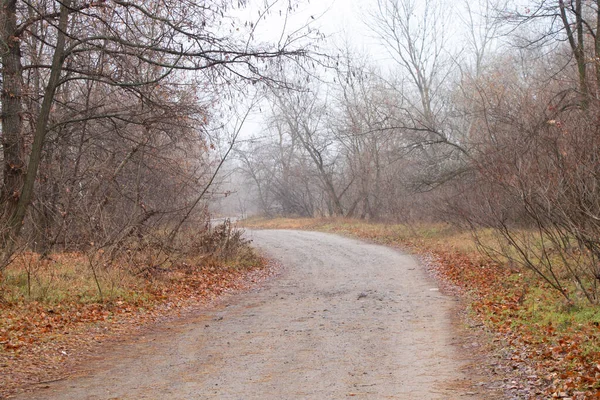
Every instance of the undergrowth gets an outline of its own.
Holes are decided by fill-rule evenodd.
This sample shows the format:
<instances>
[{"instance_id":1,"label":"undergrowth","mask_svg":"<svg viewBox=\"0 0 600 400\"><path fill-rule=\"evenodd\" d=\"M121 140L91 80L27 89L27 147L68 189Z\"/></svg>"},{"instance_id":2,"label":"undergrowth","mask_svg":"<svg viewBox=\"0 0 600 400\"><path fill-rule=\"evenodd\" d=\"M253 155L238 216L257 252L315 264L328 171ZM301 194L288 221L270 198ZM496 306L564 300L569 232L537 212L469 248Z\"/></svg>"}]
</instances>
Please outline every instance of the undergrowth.
<instances>
[{"instance_id":1,"label":"undergrowth","mask_svg":"<svg viewBox=\"0 0 600 400\"><path fill-rule=\"evenodd\" d=\"M268 274L265 260L255 253L240 231L228 222L195 235L187 235L188 245L172 257L138 248L139 254L129 249L120 256L108 259L100 252L94 255L94 271L92 271L89 253L55 253L44 256L30 252L19 254L11 265L5 269L0 281L0 375L2 379L0 386L0 399L29 383L56 378L55 374L66 364L78 348L98 344L113 332L128 331L169 311L207 302L232 289L240 289Z\"/></svg>"}]
</instances>

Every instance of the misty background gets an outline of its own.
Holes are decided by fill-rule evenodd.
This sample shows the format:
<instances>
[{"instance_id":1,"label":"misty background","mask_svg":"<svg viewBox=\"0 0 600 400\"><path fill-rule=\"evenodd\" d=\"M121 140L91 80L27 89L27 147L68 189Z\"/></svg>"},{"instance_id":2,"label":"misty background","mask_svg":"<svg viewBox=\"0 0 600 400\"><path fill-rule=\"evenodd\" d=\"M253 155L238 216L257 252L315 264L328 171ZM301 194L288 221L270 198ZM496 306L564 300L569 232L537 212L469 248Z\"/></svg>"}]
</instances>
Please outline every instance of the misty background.
<instances>
[{"instance_id":1,"label":"misty background","mask_svg":"<svg viewBox=\"0 0 600 400\"><path fill-rule=\"evenodd\" d=\"M596 0L487 0L465 1L424 0L314 1L167 1L138 4L114 0L98 1L9 1L0 13L2 47L2 172L0 233L2 269L21 251L31 250L43 255L56 251L86 251L95 258L102 249L110 266L119 255L151 251L165 261L198 245L192 238L211 231L211 217L340 217L382 222L447 223L470 230L476 238L481 231L491 232L498 244L486 250L532 269L567 298L563 279L572 279L589 302L596 302L600 275L600 172L599 167L600 9ZM556 257L567 267L566 277L555 273Z\"/></svg>"}]
</instances>

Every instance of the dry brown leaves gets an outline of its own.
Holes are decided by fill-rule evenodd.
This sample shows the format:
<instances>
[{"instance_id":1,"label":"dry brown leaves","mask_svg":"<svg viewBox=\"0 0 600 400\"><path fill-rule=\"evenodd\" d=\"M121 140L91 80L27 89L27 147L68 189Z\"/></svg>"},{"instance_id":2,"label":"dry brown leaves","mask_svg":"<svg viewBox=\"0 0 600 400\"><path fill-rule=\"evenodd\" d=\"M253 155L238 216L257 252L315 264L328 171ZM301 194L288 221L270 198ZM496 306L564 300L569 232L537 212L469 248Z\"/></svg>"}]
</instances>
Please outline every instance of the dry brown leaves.
<instances>
[{"instance_id":1,"label":"dry brown leaves","mask_svg":"<svg viewBox=\"0 0 600 400\"><path fill-rule=\"evenodd\" d=\"M0 303L0 398L52 381L66 378L76 365L99 350L105 343L129 336L158 320L183 313L191 309L208 305L228 293L249 289L273 275L276 269L274 264L262 259L262 264L245 269L212 266L206 267L193 267L187 266L175 269L157 281L149 282L147 286L131 289L145 294L144 300L128 301L119 300L97 304L83 304L73 301L51 306L37 302Z\"/></svg>"},{"instance_id":2,"label":"dry brown leaves","mask_svg":"<svg viewBox=\"0 0 600 400\"><path fill-rule=\"evenodd\" d=\"M546 325L532 324L527 321L527 313L523 301L528 291L527 284L517 273L493 264L475 255L466 255L451 251L439 251L435 252L437 274L443 279L460 288L470 301L470 306L482 321L494 331L511 350L510 362L515 370L522 365L528 366L530 371L534 371L542 389L537 393L530 393L531 398L561 398L584 399L600 398L598 384L600 380L600 352L584 348L585 341L600 342L600 327L592 322L558 329L551 324Z\"/></svg>"}]
</instances>

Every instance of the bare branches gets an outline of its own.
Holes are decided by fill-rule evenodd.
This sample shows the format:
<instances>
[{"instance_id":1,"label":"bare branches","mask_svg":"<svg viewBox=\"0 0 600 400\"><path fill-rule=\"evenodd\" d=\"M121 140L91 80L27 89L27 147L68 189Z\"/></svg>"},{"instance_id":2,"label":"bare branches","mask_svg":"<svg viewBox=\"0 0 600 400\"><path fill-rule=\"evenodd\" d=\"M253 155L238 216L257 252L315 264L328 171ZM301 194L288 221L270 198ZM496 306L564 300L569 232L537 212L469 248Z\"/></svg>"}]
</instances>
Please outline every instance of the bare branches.
<instances>
[{"instance_id":1,"label":"bare branches","mask_svg":"<svg viewBox=\"0 0 600 400\"><path fill-rule=\"evenodd\" d=\"M141 240L160 228L177 234L181 225L193 218L204 218L203 209L211 186L234 145L234 139L225 155L217 160L209 129L220 129L212 114L231 91L257 84L285 87L289 85L278 71L284 65L298 65L308 56L307 43L300 43L301 32L279 44L256 42L252 34L256 21L249 25L227 15L227 9L234 6L227 0L142 2L114 1L72 1L4 0L0 5L2 75L2 145L4 168L1 199L3 207L2 220L9 223L11 230L3 229L1 245L7 260L19 239L44 252L56 246L99 249L106 247L120 249L134 238Z\"/></svg>"}]
</instances>

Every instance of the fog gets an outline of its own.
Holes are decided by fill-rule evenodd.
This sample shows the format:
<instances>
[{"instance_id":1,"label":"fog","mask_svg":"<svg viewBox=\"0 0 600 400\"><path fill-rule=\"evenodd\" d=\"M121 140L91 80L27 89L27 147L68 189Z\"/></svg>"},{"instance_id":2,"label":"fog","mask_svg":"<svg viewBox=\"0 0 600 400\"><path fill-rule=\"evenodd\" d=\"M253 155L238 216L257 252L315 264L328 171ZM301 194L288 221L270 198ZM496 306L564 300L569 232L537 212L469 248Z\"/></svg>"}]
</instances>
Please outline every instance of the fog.
<instances>
[{"instance_id":1,"label":"fog","mask_svg":"<svg viewBox=\"0 0 600 400\"><path fill-rule=\"evenodd\" d=\"M573 271L584 271L586 284L597 280L600 243L600 185L598 181L598 115L600 92L600 47L598 2L479 0L234 1L89 2L82 8L68 8L69 2L34 1L0 9L0 36L7 42L2 57L2 185L0 189L0 271L20 249L39 252L111 249L107 254L125 254L128 247L167 249L187 243L187 233L204 226L213 216L338 217L387 222L448 222L475 230L485 228L504 238L503 246L525 256L519 262L549 270L546 249L582 256L569 261ZM526 259L532 253L540 260Z\"/></svg>"}]
</instances>

